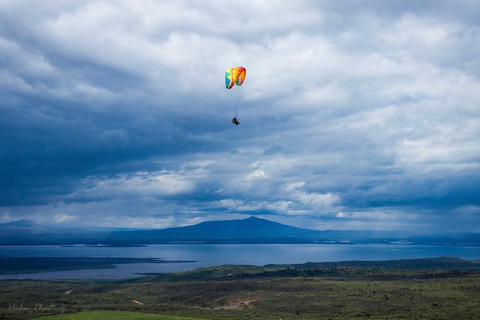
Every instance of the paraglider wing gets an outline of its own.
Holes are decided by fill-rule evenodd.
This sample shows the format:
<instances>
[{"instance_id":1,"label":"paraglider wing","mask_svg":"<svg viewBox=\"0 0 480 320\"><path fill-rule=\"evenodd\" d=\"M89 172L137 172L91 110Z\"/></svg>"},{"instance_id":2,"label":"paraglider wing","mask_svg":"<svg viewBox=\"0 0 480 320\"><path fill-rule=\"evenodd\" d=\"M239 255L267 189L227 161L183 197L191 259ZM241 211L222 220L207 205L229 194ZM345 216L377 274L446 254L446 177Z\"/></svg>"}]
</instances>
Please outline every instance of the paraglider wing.
<instances>
[{"instance_id":1,"label":"paraglider wing","mask_svg":"<svg viewBox=\"0 0 480 320\"><path fill-rule=\"evenodd\" d=\"M243 67L234 67L236 68L231 68L226 70L225 76L225 80L226 88L230 89L235 85L241 86L243 83L245 79L246 75L246 69Z\"/></svg>"}]
</instances>

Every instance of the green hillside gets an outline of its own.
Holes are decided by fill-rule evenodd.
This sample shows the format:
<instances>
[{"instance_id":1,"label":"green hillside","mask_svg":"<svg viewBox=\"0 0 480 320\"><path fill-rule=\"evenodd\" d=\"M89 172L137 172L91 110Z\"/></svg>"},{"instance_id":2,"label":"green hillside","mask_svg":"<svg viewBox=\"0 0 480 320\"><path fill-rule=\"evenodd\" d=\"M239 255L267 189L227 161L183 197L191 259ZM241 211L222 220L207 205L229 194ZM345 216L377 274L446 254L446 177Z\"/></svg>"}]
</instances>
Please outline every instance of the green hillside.
<instances>
[{"instance_id":1,"label":"green hillside","mask_svg":"<svg viewBox=\"0 0 480 320\"><path fill-rule=\"evenodd\" d=\"M266 320L291 319L311 320L326 319L480 319L480 306L477 299L480 294L480 271L475 263L456 258L385 261L382 268L378 261L363 267L350 262L340 262L327 269L325 265L306 264L300 265L259 267L251 266L219 266L184 272L117 281L93 280L43 280L2 281L0 288L0 318L13 320L36 319L72 320L95 319L200 319L233 320L257 319ZM429 267L425 269L408 268L413 267Z\"/></svg>"},{"instance_id":2,"label":"green hillside","mask_svg":"<svg viewBox=\"0 0 480 320\"><path fill-rule=\"evenodd\" d=\"M163 315L151 314L135 312L109 311L91 311L87 312L82 312L71 314L67 314L34 318L37 320L113 320L111 319L120 320L205 320L200 318L182 317Z\"/></svg>"}]
</instances>

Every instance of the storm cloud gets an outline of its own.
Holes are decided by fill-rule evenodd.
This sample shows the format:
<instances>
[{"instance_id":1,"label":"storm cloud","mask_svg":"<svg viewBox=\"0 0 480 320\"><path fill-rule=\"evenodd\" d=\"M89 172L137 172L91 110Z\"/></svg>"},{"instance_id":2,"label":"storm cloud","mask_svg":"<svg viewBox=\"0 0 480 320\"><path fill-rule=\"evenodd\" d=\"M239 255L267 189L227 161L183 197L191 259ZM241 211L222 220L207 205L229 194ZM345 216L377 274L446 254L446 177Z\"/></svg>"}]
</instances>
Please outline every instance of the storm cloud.
<instances>
[{"instance_id":1,"label":"storm cloud","mask_svg":"<svg viewBox=\"0 0 480 320\"><path fill-rule=\"evenodd\" d=\"M397 229L451 231L480 231L480 35L479 4L475 1L295 1L113 1L18 1L0 1L0 222L25 218L48 224L95 226L171 227L211 220L240 218L255 215L296 226L320 229ZM227 91L224 86L224 70L238 65L247 68L245 85ZM229 121L237 113L241 123L237 128Z\"/></svg>"}]
</instances>

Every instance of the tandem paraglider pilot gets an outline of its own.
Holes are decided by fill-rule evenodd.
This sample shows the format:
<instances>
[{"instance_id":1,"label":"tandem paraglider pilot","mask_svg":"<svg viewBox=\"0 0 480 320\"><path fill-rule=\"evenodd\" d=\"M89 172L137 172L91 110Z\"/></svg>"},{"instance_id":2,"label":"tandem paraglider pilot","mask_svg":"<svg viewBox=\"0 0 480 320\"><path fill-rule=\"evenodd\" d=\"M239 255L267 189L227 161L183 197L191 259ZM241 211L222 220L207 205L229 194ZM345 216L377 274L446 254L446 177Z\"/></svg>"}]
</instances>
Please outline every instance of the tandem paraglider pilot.
<instances>
[{"instance_id":1,"label":"tandem paraglider pilot","mask_svg":"<svg viewBox=\"0 0 480 320\"><path fill-rule=\"evenodd\" d=\"M240 123L236 117L233 117L232 122L233 123L238 126L239 124L240 126Z\"/></svg>"}]
</instances>

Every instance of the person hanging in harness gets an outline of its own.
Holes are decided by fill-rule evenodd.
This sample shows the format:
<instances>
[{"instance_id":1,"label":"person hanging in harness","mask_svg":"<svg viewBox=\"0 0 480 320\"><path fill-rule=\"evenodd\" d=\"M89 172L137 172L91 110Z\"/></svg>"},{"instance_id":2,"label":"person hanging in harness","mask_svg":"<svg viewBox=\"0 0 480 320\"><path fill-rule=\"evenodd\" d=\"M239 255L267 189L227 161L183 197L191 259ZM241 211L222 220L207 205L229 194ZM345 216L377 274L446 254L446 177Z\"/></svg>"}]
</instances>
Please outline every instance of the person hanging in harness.
<instances>
[{"instance_id":1,"label":"person hanging in harness","mask_svg":"<svg viewBox=\"0 0 480 320\"><path fill-rule=\"evenodd\" d=\"M231 89L235 86L241 86L243 83L245 79L246 75L246 69L243 67L239 66L239 67L228 68L225 73L225 85L226 89ZM241 124L240 123L237 118L237 117L236 113L231 122L237 126Z\"/></svg>"}]
</instances>

